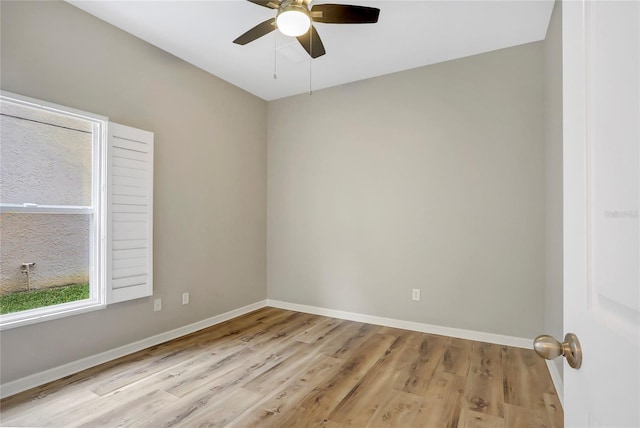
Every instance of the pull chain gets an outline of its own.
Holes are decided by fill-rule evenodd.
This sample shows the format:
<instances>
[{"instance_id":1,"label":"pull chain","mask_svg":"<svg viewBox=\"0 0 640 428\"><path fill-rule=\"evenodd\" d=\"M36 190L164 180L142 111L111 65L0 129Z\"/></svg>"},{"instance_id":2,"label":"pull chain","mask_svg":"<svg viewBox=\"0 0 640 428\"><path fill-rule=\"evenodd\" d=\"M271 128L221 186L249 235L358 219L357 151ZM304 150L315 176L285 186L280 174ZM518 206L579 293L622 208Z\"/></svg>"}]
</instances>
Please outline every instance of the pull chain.
<instances>
[{"instance_id":1,"label":"pull chain","mask_svg":"<svg viewBox=\"0 0 640 428\"><path fill-rule=\"evenodd\" d=\"M273 65L274 63L273 73L273 77L275 81L277 78L277 32L274 32L274 60Z\"/></svg>"},{"instance_id":2,"label":"pull chain","mask_svg":"<svg viewBox=\"0 0 640 428\"><path fill-rule=\"evenodd\" d=\"M311 96L313 92L312 89L312 66L313 58L312 54L313 50L313 27L310 27L309 31L310 33L310 49L309 70L309 95Z\"/></svg>"}]
</instances>

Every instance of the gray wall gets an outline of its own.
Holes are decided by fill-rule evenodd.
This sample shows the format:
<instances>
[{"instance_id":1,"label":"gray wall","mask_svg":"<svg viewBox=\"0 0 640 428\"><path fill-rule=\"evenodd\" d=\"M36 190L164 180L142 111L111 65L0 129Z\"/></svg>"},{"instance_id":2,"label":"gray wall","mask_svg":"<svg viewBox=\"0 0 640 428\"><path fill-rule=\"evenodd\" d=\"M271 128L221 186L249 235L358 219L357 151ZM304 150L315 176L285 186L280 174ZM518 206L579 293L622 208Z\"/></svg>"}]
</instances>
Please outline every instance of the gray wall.
<instances>
[{"instance_id":1,"label":"gray wall","mask_svg":"<svg viewBox=\"0 0 640 428\"><path fill-rule=\"evenodd\" d=\"M563 130L562 117L562 6L560 1L556 1L544 44L545 68L545 113L546 117L545 160L546 177L545 188L546 201L545 220L546 229L545 242L545 323L544 328L546 333L558 338L564 337L563 324L563 210L562 141ZM563 363L561 358L554 361L558 369L562 374Z\"/></svg>"},{"instance_id":2,"label":"gray wall","mask_svg":"<svg viewBox=\"0 0 640 428\"><path fill-rule=\"evenodd\" d=\"M539 42L421 68L272 102L268 106L268 135L267 282L270 299L406 320L523 337L534 337L543 329L544 295L545 196L543 42ZM411 288L422 289L422 301L411 302Z\"/></svg>"},{"instance_id":3,"label":"gray wall","mask_svg":"<svg viewBox=\"0 0 640 428\"><path fill-rule=\"evenodd\" d=\"M0 381L4 383L216 315L266 298L266 106L265 102L67 4L60 2L8 2L1 3L1 88L5 90L107 116L113 121L155 132L154 227L154 296L163 298L163 310L154 314L152 297L110 306L104 310L1 332ZM182 291L191 292L191 304L181 306Z\"/></svg>"}]
</instances>

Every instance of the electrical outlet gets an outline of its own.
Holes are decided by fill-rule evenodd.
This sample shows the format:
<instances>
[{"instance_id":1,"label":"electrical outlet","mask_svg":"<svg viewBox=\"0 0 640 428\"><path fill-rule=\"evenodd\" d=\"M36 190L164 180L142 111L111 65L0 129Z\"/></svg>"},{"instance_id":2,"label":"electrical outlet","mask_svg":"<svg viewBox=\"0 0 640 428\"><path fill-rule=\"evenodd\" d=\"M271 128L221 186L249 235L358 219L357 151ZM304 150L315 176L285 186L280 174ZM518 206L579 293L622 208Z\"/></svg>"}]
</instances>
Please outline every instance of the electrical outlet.
<instances>
[{"instance_id":1,"label":"electrical outlet","mask_svg":"<svg viewBox=\"0 0 640 428\"><path fill-rule=\"evenodd\" d=\"M415 301L420 301L420 289L413 289L412 292L412 300Z\"/></svg>"},{"instance_id":2,"label":"electrical outlet","mask_svg":"<svg viewBox=\"0 0 640 428\"><path fill-rule=\"evenodd\" d=\"M184 305L189 304L189 294L190 293L186 292L182 294L182 304Z\"/></svg>"},{"instance_id":3,"label":"electrical outlet","mask_svg":"<svg viewBox=\"0 0 640 428\"><path fill-rule=\"evenodd\" d=\"M161 311L162 307L162 303L160 298L154 300L154 312Z\"/></svg>"}]
</instances>

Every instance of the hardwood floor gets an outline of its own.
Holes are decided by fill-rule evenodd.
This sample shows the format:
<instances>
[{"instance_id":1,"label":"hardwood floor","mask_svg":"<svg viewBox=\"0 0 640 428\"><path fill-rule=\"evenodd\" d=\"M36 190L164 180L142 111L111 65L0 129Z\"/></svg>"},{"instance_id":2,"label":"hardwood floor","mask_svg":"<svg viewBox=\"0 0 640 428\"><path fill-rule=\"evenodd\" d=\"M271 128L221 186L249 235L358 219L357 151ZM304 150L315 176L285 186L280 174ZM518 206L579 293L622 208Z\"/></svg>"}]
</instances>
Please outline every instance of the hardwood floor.
<instances>
[{"instance_id":1,"label":"hardwood floor","mask_svg":"<svg viewBox=\"0 0 640 428\"><path fill-rule=\"evenodd\" d=\"M241 317L142 351L5 399L0 402L0 421L2 426L79 427L298 427L505 427L563 427L563 412L545 364L533 351L335 319L272 308L264 308Z\"/></svg>"}]
</instances>

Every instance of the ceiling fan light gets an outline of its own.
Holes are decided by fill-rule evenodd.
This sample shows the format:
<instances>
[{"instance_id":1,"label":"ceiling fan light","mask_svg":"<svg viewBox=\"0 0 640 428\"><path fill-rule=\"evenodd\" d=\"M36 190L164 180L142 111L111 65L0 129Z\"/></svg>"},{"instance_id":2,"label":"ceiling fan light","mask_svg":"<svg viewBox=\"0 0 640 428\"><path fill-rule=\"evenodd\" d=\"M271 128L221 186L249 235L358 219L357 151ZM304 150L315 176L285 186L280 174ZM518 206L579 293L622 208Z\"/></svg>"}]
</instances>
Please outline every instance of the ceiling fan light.
<instances>
[{"instance_id":1,"label":"ceiling fan light","mask_svg":"<svg viewBox=\"0 0 640 428\"><path fill-rule=\"evenodd\" d=\"M295 37L305 34L309 29L311 24L311 20L308 14L297 8L292 8L290 9L286 9L279 13L276 20L277 28L285 35Z\"/></svg>"}]
</instances>

